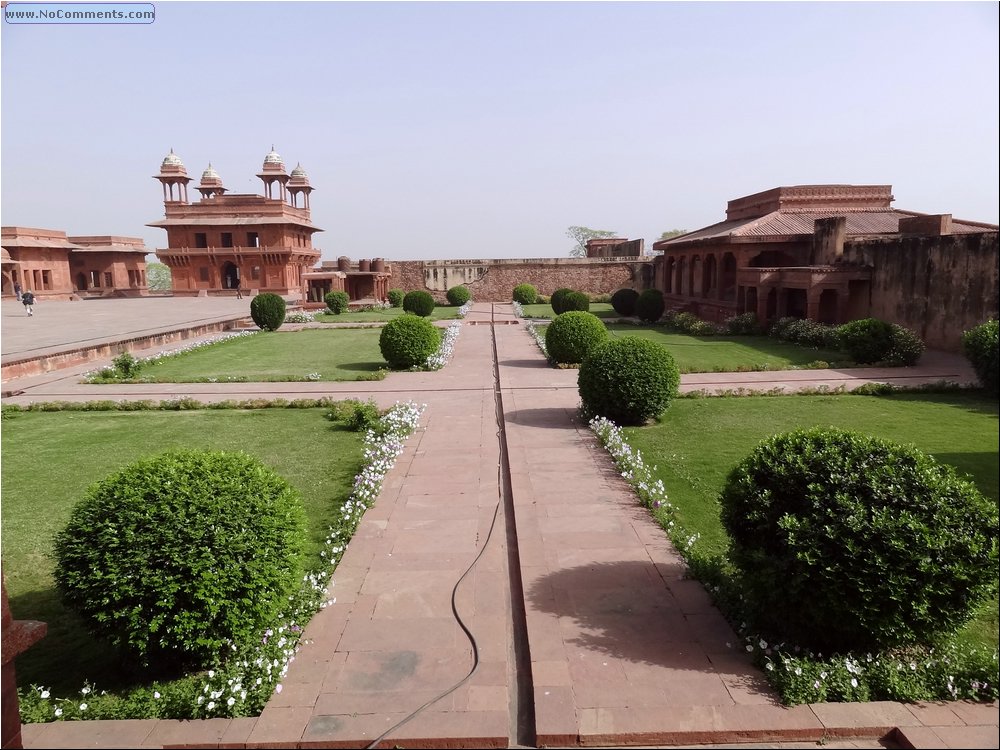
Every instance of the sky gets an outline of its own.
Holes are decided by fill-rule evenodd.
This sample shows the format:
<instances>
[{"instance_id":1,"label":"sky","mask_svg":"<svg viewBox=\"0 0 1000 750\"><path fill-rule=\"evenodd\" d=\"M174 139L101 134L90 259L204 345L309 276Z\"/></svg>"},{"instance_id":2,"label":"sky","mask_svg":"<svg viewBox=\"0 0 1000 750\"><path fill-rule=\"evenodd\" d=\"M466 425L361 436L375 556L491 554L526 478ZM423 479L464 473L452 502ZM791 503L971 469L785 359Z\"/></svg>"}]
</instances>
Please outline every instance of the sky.
<instances>
[{"instance_id":1,"label":"sky","mask_svg":"<svg viewBox=\"0 0 1000 750\"><path fill-rule=\"evenodd\" d=\"M163 217L162 188L152 177L172 147L196 182L210 161L232 193L262 193L256 174L273 143L289 171L300 161L313 184L312 216L323 257L413 259L566 257L573 246L566 229L578 224L652 242L669 229L696 229L722 220L729 199L788 184L892 184L897 208L997 223L1000 202L998 4L994 2L776 2L156 2L156 22L146 25L3 25L0 31L0 220L5 225L53 228L76 234L140 235L151 249L165 247L165 231L144 226Z\"/></svg>"}]
</instances>

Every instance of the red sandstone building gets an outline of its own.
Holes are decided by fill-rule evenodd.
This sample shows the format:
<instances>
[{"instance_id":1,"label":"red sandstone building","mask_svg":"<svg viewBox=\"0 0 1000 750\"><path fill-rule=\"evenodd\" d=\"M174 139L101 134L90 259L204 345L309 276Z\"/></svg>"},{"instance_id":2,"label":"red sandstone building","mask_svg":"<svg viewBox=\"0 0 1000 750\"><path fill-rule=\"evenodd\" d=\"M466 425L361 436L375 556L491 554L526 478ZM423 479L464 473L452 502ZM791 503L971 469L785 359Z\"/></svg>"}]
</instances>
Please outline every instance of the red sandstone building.
<instances>
[{"instance_id":1,"label":"red sandstone building","mask_svg":"<svg viewBox=\"0 0 1000 750\"><path fill-rule=\"evenodd\" d=\"M163 160L159 174L154 176L162 185L166 218L147 225L167 230L167 248L156 250L157 257L171 269L173 294L179 296L234 294L237 283L248 293L267 292L297 296L303 290L303 273L320 259L321 251L312 245L312 234L322 230L312 224L309 205L312 188L301 164L287 174L281 157L273 149L265 157L259 177L264 185L264 195L229 194L210 163L196 189L202 194L196 203L189 202L187 186L191 181L181 160L171 151Z\"/></svg>"},{"instance_id":2,"label":"red sandstone building","mask_svg":"<svg viewBox=\"0 0 1000 750\"><path fill-rule=\"evenodd\" d=\"M2 287L4 296L13 296L15 282L24 290L30 290L41 299L76 299L86 297L131 297L144 295L148 292L145 257L149 251L140 238L110 235L98 236L68 236L62 230L16 227L3 227L0 231L0 246L2 250Z\"/></svg>"},{"instance_id":3,"label":"red sandstone building","mask_svg":"<svg viewBox=\"0 0 1000 750\"><path fill-rule=\"evenodd\" d=\"M735 314L754 311L763 323L785 316L808 318L827 323L839 323L873 314L872 292L885 293L875 276L907 263L907 258L875 265L864 255L862 244L869 241L896 242L908 237L935 238L964 235L996 235L997 225L952 219L951 214L929 215L892 208L891 186L809 185L777 188L729 201L725 221L654 244L653 251L663 253L657 260L657 286L664 292L668 309L689 311L704 319L719 322ZM884 314L887 300L879 300Z\"/></svg>"}]
</instances>

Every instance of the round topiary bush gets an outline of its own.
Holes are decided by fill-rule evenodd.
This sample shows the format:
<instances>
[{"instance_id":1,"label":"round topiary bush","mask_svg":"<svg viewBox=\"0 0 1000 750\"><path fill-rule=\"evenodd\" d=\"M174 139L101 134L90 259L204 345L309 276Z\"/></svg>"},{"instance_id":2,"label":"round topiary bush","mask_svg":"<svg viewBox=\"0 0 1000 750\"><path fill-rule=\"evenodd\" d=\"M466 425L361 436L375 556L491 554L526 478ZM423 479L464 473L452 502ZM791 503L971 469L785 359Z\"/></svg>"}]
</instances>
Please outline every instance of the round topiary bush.
<instances>
[{"instance_id":1,"label":"round topiary bush","mask_svg":"<svg viewBox=\"0 0 1000 750\"><path fill-rule=\"evenodd\" d=\"M340 314L347 311L349 307L349 297L347 293L342 291L334 291L327 293L324 297L324 301L329 309L335 314Z\"/></svg>"},{"instance_id":2,"label":"round topiary bush","mask_svg":"<svg viewBox=\"0 0 1000 750\"><path fill-rule=\"evenodd\" d=\"M387 299L391 306L395 308L402 307L405 295L404 291L400 289L390 289L387 293Z\"/></svg>"},{"instance_id":3,"label":"round topiary bush","mask_svg":"<svg viewBox=\"0 0 1000 750\"><path fill-rule=\"evenodd\" d=\"M404 315L384 325L379 340L380 351L392 369L406 369L424 364L430 356L436 352L441 342L440 332L430 321L415 315Z\"/></svg>"},{"instance_id":4,"label":"round topiary bush","mask_svg":"<svg viewBox=\"0 0 1000 750\"><path fill-rule=\"evenodd\" d=\"M466 304L471 298L471 294L467 287L460 285L448 289L446 296L449 303L454 306L460 306Z\"/></svg>"},{"instance_id":5,"label":"round topiary bush","mask_svg":"<svg viewBox=\"0 0 1000 750\"><path fill-rule=\"evenodd\" d=\"M590 300L588 296L581 292L573 291L563 297L562 302L563 312L576 311L589 311L590 305Z\"/></svg>"},{"instance_id":6,"label":"round topiary bush","mask_svg":"<svg viewBox=\"0 0 1000 750\"><path fill-rule=\"evenodd\" d=\"M596 346L583 361L578 376L578 384L584 412L588 417L603 416L621 425L640 425L662 413L677 394L680 380L679 372L673 358L665 348L653 342L632 336L625 336Z\"/></svg>"},{"instance_id":7,"label":"round topiary bush","mask_svg":"<svg viewBox=\"0 0 1000 750\"><path fill-rule=\"evenodd\" d=\"M435 302L431 294L424 290L417 290L406 293L403 302L403 310L422 317L427 317L431 315L435 307Z\"/></svg>"},{"instance_id":8,"label":"round topiary bush","mask_svg":"<svg viewBox=\"0 0 1000 750\"><path fill-rule=\"evenodd\" d=\"M997 586L997 505L983 497L971 482L958 478L953 470L912 447L861 434L832 428L814 428L775 436L762 443L731 471L721 496L721 519L731 539L731 559L740 572L742 589L759 625L778 638L821 651L863 650L926 642L961 625Z\"/></svg>"},{"instance_id":9,"label":"round topiary bush","mask_svg":"<svg viewBox=\"0 0 1000 750\"><path fill-rule=\"evenodd\" d=\"M873 318L868 318L849 322L838 327L837 332L841 348L856 362L860 364L869 364L885 360L892 347L893 339L893 332L892 327L889 323Z\"/></svg>"},{"instance_id":10,"label":"round topiary bush","mask_svg":"<svg viewBox=\"0 0 1000 750\"><path fill-rule=\"evenodd\" d=\"M550 300L550 304L553 310L557 315L567 311L565 304L566 297L574 292L574 290L567 288L561 288L552 293Z\"/></svg>"},{"instance_id":11,"label":"round topiary bush","mask_svg":"<svg viewBox=\"0 0 1000 750\"><path fill-rule=\"evenodd\" d=\"M525 283L517 285L513 291L513 301L517 302L522 305L535 304L537 297L537 290L533 285Z\"/></svg>"},{"instance_id":12,"label":"round topiary bush","mask_svg":"<svg viewBox=\"0 0 1000 750\"><path fill-rule=\"evenodd\" d=\"M623 288L615 292L611 298L611 304L614 310L623 316L629 317L633 315L635 310L635 306L639 296L639 294L636 290L628 288Z\"/></svg>"},{"instance_id":13,"label":"round topiary bush","mask_svg":"<svg viewBox=\"0 0 1000 750\"><path fill-rule=\"evenodd\" d=\"M250 307L251 316L255 324L263 330L275 331L283 324L286 312L286 304L284 299L279 295L272 293L262 293L257 295L251 300Z\"/></svg>"},{"instance_id":14,"label":"round topiary bush","mask_svg":"<svg viewBox=\"0 0 1000 750\"><path fill-rule=\"evenodd\" d=\"M298 493L283 479L247 453L179 450L137 461L90 487L83 499L74 507L66 528L55 537L56 581L65 605L79 613L90 630L139 664L162 667L212 665L230 651L230 643L240 644L259 637L261 628L272 621L300 581L305 518Z\"/></svg>"},{"instance_id":15,"label":"round topiary bush","mask_svg":"<svg viewBox=\"0 0 1000 750\"><path fill-rule=\"evenodd\" d=\"M635 307L635 314L643 321L651 323L657 322L664 313L665 305L663 296L661 291L657 289L648 289L639 294Z\"/></svg>"},{"instance_id":16,"label":"round topiary bush","mask_svg":"<svg viewBox=\"0 0 1000 750\"><path fill-rule=\"evenodd\" d=\"M587 354L595 347L609 338L609 333L603 322L591 313L582 311L570 311L557 316L547 328L545 334L546 349L550 358L556 363L565 364L578 364L583 362Z\"/></svg>"},{"instance_id":17,"label":"round topiary bush","mask_svg":"<svg viewBox=\"0 0 1000 750\"><path fill-rule=\"evenodd\" d=\"M925 348L923 341L912 331L897 324L891 324L892 334L892 341L890 349L885 357L885 363L891 366L913 366L918 362Z\"/></svg>"},{"instance_id":18,"label":"round topiary bush","mask_svg":"<svg viewBox=\"0 0 1000 750\"><path fill-rule=\"evenodd\" d=\"M998 363L998 342L1000 327L997 320L990 320L964 333L962 339L963 349L966 357L970 362L976 373L982 387L995 394L998 392L998 371L1000 367Z\"/></svg>"}]
</instances>

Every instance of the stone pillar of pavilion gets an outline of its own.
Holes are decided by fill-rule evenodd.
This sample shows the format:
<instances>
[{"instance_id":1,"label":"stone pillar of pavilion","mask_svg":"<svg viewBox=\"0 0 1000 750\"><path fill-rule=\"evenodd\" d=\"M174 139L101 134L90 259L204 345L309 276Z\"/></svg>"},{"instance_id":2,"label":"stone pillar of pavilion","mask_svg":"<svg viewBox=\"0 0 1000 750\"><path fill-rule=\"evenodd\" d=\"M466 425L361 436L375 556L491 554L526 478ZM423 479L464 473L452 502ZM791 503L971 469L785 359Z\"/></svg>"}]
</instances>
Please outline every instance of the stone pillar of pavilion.
<instances>
[{"instance_id":1,"label":"stone pillar of pavilion","mask_svg":"<svg viewBox=\"0 0 1000 750\"><path fill-rule=\"evenodd\" d=\"M265 198L286 201L286 184L289 180L289 176L286 172L281 156L275 151L272 144L272 150L265 156L261 173L255 175L264 182ZM278 186L278 196L274 195L273 187L276 182Z\"/></svg>"},{"instance_id":2,"label":"stone pillar of pavilion","mask_svg":"<svg viewBox=\"0 0 1000 750\"><path fill-rule=\"evenodd\" d=\"M162 161L160 173L153 178L160 181L163 188L164 203L175 202L188 204L187 184L192 180L187 175L186 170L180 158L175 154L172 149Z\"/></svg>"},{"instance_id":3,"label":"stone pillar of pavilion","mask_svg":"<svg viewBox=\"0 0 1000 750\"><path fill-rule=\"evenodd\" d=\"M4 581L2 587L2 666L2 675L0 675L0 691L2 691L2 732L0 732L0 743L3 749L22 747L21 728L14 659L44 636L48 626L43 622L14 620L11 613Z\"/></svg>"}]
</instances>

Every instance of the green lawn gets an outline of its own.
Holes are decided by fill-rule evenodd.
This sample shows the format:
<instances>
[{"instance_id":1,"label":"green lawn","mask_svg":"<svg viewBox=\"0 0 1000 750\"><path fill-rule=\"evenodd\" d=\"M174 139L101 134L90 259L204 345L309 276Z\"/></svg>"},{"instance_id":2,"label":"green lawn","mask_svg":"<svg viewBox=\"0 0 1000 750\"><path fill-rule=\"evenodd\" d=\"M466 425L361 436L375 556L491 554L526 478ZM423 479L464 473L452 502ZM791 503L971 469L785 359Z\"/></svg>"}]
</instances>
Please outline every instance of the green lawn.
<instances>
[{"instance_id":1,"label":"green lawn","mask_svg":"<svg viewBox=\"0 0 1000 750\"><path fill-rule=\"evenodd\" d=\"M327 313L315 316L318 322L329 323L352 323L375 322L387 322L407 313L401 308L389 308L379 311L349 312L338 315L327 312ZM458 318L458 307L443 305L437 305L429 316L429 320L449 320Z\"/></svg>"},{"instance_id":2,"label":"green lawn","mask_svg":"<svg viewBox=\"0 0 1000 750\"><path fill-rule=\"evenodd\" d=\"M65 526L72 508L89 485L138 458L179 447L245 451L256 456L292 484L301 494L308 518L309 538L307 568L318 569L323 539L353 487L353 478L362 466L362 436L324 419L325 409L272 409L264 410L203 410L159 412L25 412L3 422L2 460L2 530L3 570L14 617L48 622L48 635L17 660L17 674L20 685L41 684L54 687L57 693L80 688L86 678L111 691L123 685L113 652L88 636L75 616L61 607L53 582L52 537Z\"/></svg>"},{"instance_id":3,"label":"green lawn","mask_svg":"<svg viewBox=\"0 0 1000 750\"><path fill-rule=\"evenodd\" d=\"M318 373L323 381L349 381L369 378L381 368L388 368L379 349L380 328L358 329L305 329L297 331L262 332L240 337L173 357L168 357L145 366L139 376L158 382L181 382L214 378L223 381L232 376L239 376L250 381L272 381L301 380L310 373Z\"/></svg>"},{"instance_id":4,"label":"green lawn","mask_svg":"<svg viewBox=\"0 0 1000 750\"><path fill-rule=\"evenodd\" d=\"M672 402L659 424L624 430L628 443L640 450L647 464L658 466L656 474L663 481L680 522L691 531L702 534L698 543L705 552L723 553L727 540L719 518L718 495L730 470L762 440L776 433L812 426L836 426L912 444L973 479L984 494L996 501L1000 495L998 472L998 403L981 394L950 394L900 394L878 397L844 395L679 399ZM997 602L995 598L980 618L969 626L976 640L997 646Z\"/></svg>"},{"instance_id":5,"label":"green lawn","mask_svg":"<svg viewBox=\"0 0 1000 750\"><path fill-rule=\"evenodd\" d=\"M841 367L845 365L846 355L838 351L808 348L764 336L699 336L670 332L663 327L608 323L607 327L613 336L631 335L650 340L665 346L674 358L682 373L707 372L727 372L761 370L779 370L805 366L817 361L836 363Z\"/></svg>"},{"instance_id":6,"label":"green lawn","mask_svg":"<svg viewBox=\"0 0 1000 750\"><path fill-rule=\"evenodd\" d=\"M531 304L522 306L525 318L544 319L551 319L556 316L550 304ZM603 319L617 319L623 317L614 310L610 303L591 303L589 311L596 316Z\"/></svg>"}]
</instances>

